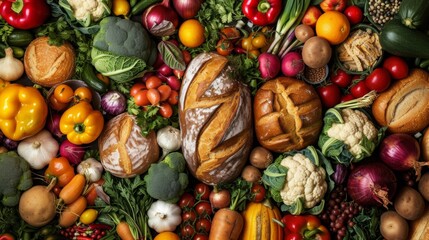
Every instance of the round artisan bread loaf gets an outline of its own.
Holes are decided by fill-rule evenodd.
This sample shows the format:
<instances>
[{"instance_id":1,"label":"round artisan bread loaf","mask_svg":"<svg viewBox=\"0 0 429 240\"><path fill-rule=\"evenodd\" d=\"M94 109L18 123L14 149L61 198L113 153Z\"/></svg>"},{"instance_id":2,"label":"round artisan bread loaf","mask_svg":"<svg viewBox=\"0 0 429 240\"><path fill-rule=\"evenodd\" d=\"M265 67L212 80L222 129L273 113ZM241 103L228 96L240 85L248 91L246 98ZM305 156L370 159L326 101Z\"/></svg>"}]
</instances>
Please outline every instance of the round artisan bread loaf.
<instances>
[{"instance_id":1,"label":"round artisan bread loaf","mask_svg":"<svg viewBox=\"0 0 429 240\"><path fill-rule=\"evenodd\" d=\"M243 84L234 78L234 69L228 62L227 58L214 53L202 53L195 57L188 66L183 79L179 101L179 118L182 140L182 151L192 174L202 182L212 185L231 181L238 177L247 161L251 150L253 135L251 97L249 89Z\"/></svg>"},{"instance_id":2,"label":"round artisan bread loaf","mask_svg":"<svg viewBox=\"0 0 429 240\"><path fill-rule=\"evenodd\" d=\"M156 140L156 135L153 131L145 137L141 134L141 129L137 124L134 116L127 113L123 113L108 121L106 126L99 138L98 144L101 162L105 170L111 173L112 175L123 178L129 178L146 172L152 163L158 161L159 155L159 147Z\"/></svg>"},{"instance_id":3,"label":"round artisan bread loaf","mask_svg":"<svg viewBox=\"0 0 429 240\"><path fill-rule=\"evenodd\" d=\"M278 77L278 78L270 80L265 83L259 88L254 97L254 103L253 107L254 111L255 130L258 141L264 147L275 152L285 152L293 150L300 150L316 142L323 125L322 114L322 105L317 93L312 86L300 80L294 78L284 77Z\"/></svg>"},{"instance_id":4,"label":"round artisan bread loaf","mask_svg":"<svg viewBox=\"0 0 429 240\"><path fill-rule=\"evenodd\" d=\"M29 44L25 52L24 59L25 73L31 81L45 87L51 87L55 85L71 78L75 71L75 67L76 57L73 46L67 42L59 46L49 44L49 37L38 37Z\"/></svg>"},{"instance_id":5,"label":"round artisan bread loaf","mask_svg":"<svg viewBox=\"0 0 429 240\"><path fill-rule=\"evenodd\" d=\"M377 97L372 106L372 112L375 119L381 126L387 126L388 131L395 133L408 133L412 134L423 130L429 123L429 73L424 70L415 68L417 69L412 69L408 77L394 82L387 90L383 92Z\"/></svg>"}]
</instances>

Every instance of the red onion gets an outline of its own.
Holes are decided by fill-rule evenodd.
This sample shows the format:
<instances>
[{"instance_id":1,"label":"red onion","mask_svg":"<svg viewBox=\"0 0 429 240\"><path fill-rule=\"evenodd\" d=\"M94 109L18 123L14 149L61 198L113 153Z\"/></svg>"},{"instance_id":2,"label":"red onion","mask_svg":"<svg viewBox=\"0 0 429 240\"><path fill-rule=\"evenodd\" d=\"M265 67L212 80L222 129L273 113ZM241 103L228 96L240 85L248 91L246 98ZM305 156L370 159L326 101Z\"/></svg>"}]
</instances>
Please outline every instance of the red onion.
<instances>
[{"instance_id":1,"label":"red onion","mask_svg":"<svg viewBox=\"0 0 429 240\"><path fill-rule=\"evenodd\" d=\"M340 184L344 183L345 180L347 176L348 170L346 166L342 164L336 164L335 169L335 171L333 175L332 174L332 178L336 184Z\"/></svg>"},{"instance_id":2,"label":"red onion","mask_svg":"<svg viewBox=\"0 0 429 240\"><path fill-rule=\"evenodd\" d=\"M55 112L52 112L47 120L46 127L52 135L58 138L61 138L63 135L64 134L60 131L59 124L61 116L61 115Z\"/></svg>"},{"instance_id":3,"label":"red onion","mask_svg":"<svg viewBox=\"0 0 429 240\"><path fill-rule=\"evenodd\" d=\"M151 6L145 10L142 16L142 22L145 28L152 34L156 36L168 36L174 34L175 31L179 23L179 19L177 13L169 6L170 0L163 0L161 3L155 4Z\"/></svg>"},{"instance_id":4,"label":"red onion","mask_svg":"<svg viewBox=\"0 0 429 240\"><path fill-rule=\"evenodd\" d=\"M420 147L418 141L413 137L407 134L399 133L395 133L397 134L392 134L384 138L380 144L379 151L379 155L382 161L393 170L404 171L414 169L418 180L420 176L422 166L428 166L429 162L419 162L420 152Z\"/></svg>"},{"instance_id":5,"label":"red onion","mask_svg":"<svg viewBox=\"0 0 429 240\"><path fill-rule=\"evenodd\" d=\"M15 150L18 146L18 142L8 138L5 136L3 140L3 144L5 148L6 147L9 150Z\"/></svg>"},{"instance_id":6,"label":"red onion","mask_svg":"<svg viewBox=\"0 0 429 240\"><path fill-rule=\"evenodd\" d=\"M282 73L286 76L290 77L294 77L303 71L305 66L301 54L297 52L289 52L282 58L281 67Z\"/></svg>"},{"instance_id":7,"label":"red onion","mask_svg":"<svg viewBox=\"0 0 429 240\"><path fill-rule=\"evenodd\" d=\"M395 175L392 170L387 167L383 162L371 162L369 163L365 163L354 168L349 176L347 184L347 191L349 196L357 203L365 207L368 206L380 206L382 205L387 208L395 193L397 188L397 180Z\"/></svg>"},{"instance_id":8,"label":"red onion","mask_svg":"<svg viewBox=\"0 0 429 240\"><path fill-rule=\"evenodd\" d=\"M113 90L111 90L103 95L101 99L101 106L104 111L108 114L113 115L118 115L126 110L126 100L125 96L121 93L117 91Z\"/></svg>"},{"instance_id":9,"label":"red onion","mask_svg":"<svg viewBox=\"0 0 429 240\"><path fill-rule=\"evenodd\" d=\"M173 3L174 7L179 15L184 19L189 19L195 17L201 7L203 1L201 0L173 0Z\"/></svg>"},{"instance_id":10,"label":"red onion","mask_svg":"<svg viewBox=\"0 0 429 240\"><path fill-rule=\"evenodd\" d=\"M155 73L153 72L146 72L141 79L143 83L146 83L147 79L150 77L155 75Z\"/></svg>"},{"instance_id":11,"label":"red onion","mask_svg":"<svg viewBox=\"0 0 429 240\"><path fill-rule=\"evenodd\" d=\"M164 64L163 57L162 59L162 55L158 50L157 57L154 64L153 65L152 64L153 68L157 69L158 68L162 65Z\"/></svg>"},{"instance_id":12,"label":"red onion","mask_svg":"<svg viewBox=\"0 0 429 240\"><path fill-rule=\"evenodd\" d=\"M164 76L165 77L171 76L173 73L173 69L168 66L168 65L164 63L165 64L163 64L159 67L156 69L157 73L158 73Z\"/></svg>"},{"instance_id":13,"label":"red onion","mask_svg":"<svg viewBox=\"0 0 429 240\"><path fill-rule=\"evenodd\" d=\"M179 91L179 90L181 86L181 81L175 76L173 75L166 78L167 85L168 84L171 88L172 89L178 91Z\"/></svg>"},{"instance_id":14,"label":"red onion","mask_svg":"<svg viewBox=\"0 0 429 240\"><path fill-rule=\"evenodd\" d=\"M78 165L82 160L84 156L85 151L83 146L74 144L69 141L70 140L65 139L60 145L60 154L61 156L67 158L71 165Z\"/></svg>"},{"instance_id":15,"label":"red onion","mask_svg":"<svg viewBox=\"0 0 429 240\"><path fill-rule=\"evenodd\" d=\"M281 65L279 57L277 55L268 53L261 53L258 58L259 66L259 70L263 79L267 80L271 79L275 77L279 74Z\"/></svg>"}]
</instances>

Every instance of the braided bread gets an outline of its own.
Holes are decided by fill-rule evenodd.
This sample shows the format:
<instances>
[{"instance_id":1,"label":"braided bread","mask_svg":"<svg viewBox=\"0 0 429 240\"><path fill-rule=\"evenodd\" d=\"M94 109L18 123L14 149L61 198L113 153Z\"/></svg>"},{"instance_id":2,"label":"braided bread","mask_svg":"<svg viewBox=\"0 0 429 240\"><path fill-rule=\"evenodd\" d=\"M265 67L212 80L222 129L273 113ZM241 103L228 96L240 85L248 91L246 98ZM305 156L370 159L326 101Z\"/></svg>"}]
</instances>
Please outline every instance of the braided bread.
<instances>
[{"instance_id":1,"label":"braided bread","mask_svg":"<svg viewBox=\"0 0 429 240\"><path fill-rule=\"evenodd\" d=\"M213 53L202 53L194 58L187 68L182 84L179 102L179 118L182 140L182 152L193 175L202 182L212 185L233 180L240 174L246 162L251 149L253 135L252 128L251 98L249 89L244 85L231 77L233 69L228 63L227 58Z\"/></svg>"},{"instance_id":2,"label":"braided bread","mask_svg":"<svg viewBox=\"0 0 429 240\"><path fill-rule=\"evenodd\" d=\"M257 138L260 144L271 151L280 152L285 152L293 150L300 150L316 142L323 123L322 118L322 107L321 102L316 92L312 86L302 81L293 78L283 77L279 77L263 84L258 90L254 98L254 110L255 130Z\"/></svg>"}]
</instances>

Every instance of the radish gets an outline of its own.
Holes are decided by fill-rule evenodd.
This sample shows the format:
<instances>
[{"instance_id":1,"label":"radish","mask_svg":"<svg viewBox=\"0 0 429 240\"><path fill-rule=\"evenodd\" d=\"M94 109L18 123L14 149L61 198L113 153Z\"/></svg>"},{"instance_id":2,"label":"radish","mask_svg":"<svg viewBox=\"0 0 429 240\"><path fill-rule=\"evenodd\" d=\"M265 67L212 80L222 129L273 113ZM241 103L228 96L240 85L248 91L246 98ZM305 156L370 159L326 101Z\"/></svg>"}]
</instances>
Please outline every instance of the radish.
<instances>
[{"instance_id":1,"label":"radish","mask_svg":"<svg viewBox=\"0 0 429 240\"><path fill-rule=\"evenodd\" d=\"M289 52L282 58L281 67L282 73L286 76L290 77L294 77L301 73L304 69L305 65L302 58L301 54L297 52Z\"/></svg>"},{"instance_id":2,"label":"radish","mask_svg":"<svg viewBox=\"0 0 429 240\"><path fill-rule=\"evenodd\" d=\"M258 56L259 65L259 70L263 79L267 80L271 79L275 77L279 74L280 70L280 60L278 56L273 54L267 53L263 53Z\"/></svg>"}]
</instances>

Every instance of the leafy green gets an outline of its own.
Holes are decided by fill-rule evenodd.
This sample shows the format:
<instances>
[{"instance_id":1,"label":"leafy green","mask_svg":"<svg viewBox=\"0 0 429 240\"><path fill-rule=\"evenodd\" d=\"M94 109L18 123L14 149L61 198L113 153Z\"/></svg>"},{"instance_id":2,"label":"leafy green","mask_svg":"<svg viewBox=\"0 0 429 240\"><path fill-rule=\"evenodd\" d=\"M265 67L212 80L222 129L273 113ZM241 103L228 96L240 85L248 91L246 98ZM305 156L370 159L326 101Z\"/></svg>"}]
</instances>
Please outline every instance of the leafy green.
<instances>
[{"instance_id":1,"label":"leafy green","mask_svg":"<svg viewBox=\"0 0 429 240\"><path fill-rule=\"evenodd\" d=\"M4 19L0 18L0 36L1 36L0 40L5 44L7 44L7 39L9 35L13 32L14 28L7 23Z\"/></svg>"},{"instance_id":2,"label":"leafy green","mask_svg":"<svg viewBox=\"0 0 429 240\"><path fill-rule=\"evenodd\" d=\"M234 66L235 70L232 72L233 76L232 77L239 80L249 86L251 91L252 95L255 95L257 90L264 82L260 74L259 67L259 62L254 59L249 58L246 54L241 54L235 55L229 55L228 58L231 66Z\"/></svg>"},{"instance_id":3,"label":"leafy green","mask_svg":"<svg viewBox=\"0 0 429 240\"><path fill-rule=\"evenodd\" d=\"M164 61L170 68L180 70L184 70L186 69L186 65L184 60L183 55L178 47L172 43L168 41L160 41L158 45L158 50L160 53Z\"/></svg>"},{"instance_id":4,"label":"leafy green","mask_svg":"<svg viewBox=\"0 0 429 240\"><path fill-rule=\"evenodd\" d=\"M378 208L363 208L359 214L353 218L353 222L356 224L352 227L348 227L346 235L344 239L345 240L359 239L362 240L379 240L383 238L380 233L380 227L379 229L380 222L380 218L382 210Z\"/></svg>"},{"instance_id":5,"label":"leafy green","mask_svg":"<svg viewBox=\"0 0 429 240\"><path fill-rule=\"evenodd\" d=\"M221 189L227 189L229 190L231 194L231 198L230 209L233 210L241 212L245 209L247 201L248 201L252 200L253 196L251 193L252 183L249 182L244 180L243 178L239 177L240 178L236 178L233 182L225 183L223 183L218 186L216 186L216 188Z\"/></svg>"}]
</instances>

